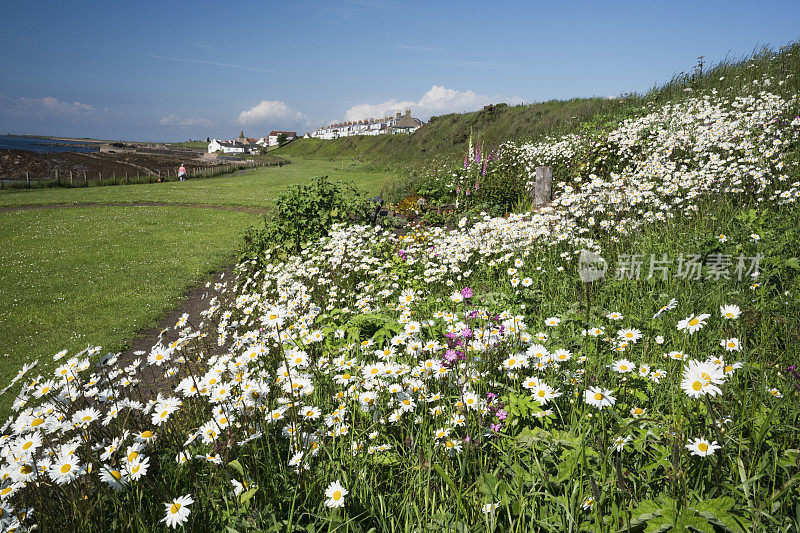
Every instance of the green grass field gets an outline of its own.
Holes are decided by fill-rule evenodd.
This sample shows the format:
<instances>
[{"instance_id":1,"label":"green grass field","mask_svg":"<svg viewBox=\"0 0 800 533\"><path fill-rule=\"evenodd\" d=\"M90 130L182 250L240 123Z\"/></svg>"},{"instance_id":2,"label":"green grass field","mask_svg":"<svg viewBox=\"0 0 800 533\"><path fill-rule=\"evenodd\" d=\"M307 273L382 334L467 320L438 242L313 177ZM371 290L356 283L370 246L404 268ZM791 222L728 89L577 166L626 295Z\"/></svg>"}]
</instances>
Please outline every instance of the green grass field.
<instances>
[{"instance_id":1,"label":"green grass field","mask_svg":"<svg viewBox=\"0 0 800 533\"><path fill-rule=\"evenodd\" d=\"M362 164L357 165L350 160L342 161L330 161L311 159L295 159L292 164L279 167L264 167L229 176L174 182L82 188L58 188L31 190L12 190L0 192L0 206L39 205L61 203L117 203L160 202L186 204L262 207L267 206L289 185L308 182L313 176L326 175L333 180L351 181L369 193L378 193L385 180L393 176L392 172L373 168Z\"/></svg>"},{"instance_id":2,"label":"green grass field","mask_svg":"<svg viewBox=\"0 0 800 533\"><path fill-rule=\"evenodd\" d=\"M224 264L233 260L239 236L243 229L257 222L258 217L252 214L186 207L82 207L78 208L0 212L0 223L4 229L0 237L0 264L0 353L5 363L0 370L0 382L7 383L22 364L40 356L40 371L47 373L53 364L52 355L65 348L73 350L101 344L106 350L119 350L140 329L153 325L187 290Z\"/></svg>"}]
</instances>

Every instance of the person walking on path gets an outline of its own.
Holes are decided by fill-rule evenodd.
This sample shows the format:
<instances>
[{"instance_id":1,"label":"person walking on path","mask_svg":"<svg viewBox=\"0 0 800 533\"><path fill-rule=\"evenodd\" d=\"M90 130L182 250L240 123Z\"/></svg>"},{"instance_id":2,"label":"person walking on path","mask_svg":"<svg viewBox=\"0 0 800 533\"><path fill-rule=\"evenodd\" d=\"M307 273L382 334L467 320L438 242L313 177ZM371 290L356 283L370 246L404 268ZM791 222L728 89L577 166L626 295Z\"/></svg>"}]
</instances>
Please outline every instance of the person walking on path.
<instances>
[{"instance_id":1,"label":"person walking on path","mask_svg":"<svg viewBox=\"0 0 800 533\"><path fill-rule=\"evenodd\" d=\"M180 181L185 181L186 173L186 169L182 162L178 170L178 176Z\"/></svg>"}]
</instances>

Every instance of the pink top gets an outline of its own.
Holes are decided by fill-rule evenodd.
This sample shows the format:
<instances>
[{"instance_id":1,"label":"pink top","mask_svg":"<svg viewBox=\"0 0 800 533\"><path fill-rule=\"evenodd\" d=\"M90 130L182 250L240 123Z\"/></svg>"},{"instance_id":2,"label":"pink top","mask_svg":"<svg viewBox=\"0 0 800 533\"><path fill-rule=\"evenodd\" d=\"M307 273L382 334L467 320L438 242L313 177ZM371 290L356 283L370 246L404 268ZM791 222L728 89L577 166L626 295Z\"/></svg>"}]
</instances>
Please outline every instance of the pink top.
<instances>
[{"instance_id":1,"label":"pink top","mask_svg":"<svg viewBox=\"0 0 800 533\"><path fill-rule=\"evenodd\" d=\"M186 173L186 169L182 164L179 168L179 173Z\"/></svg>"}]
</instances>

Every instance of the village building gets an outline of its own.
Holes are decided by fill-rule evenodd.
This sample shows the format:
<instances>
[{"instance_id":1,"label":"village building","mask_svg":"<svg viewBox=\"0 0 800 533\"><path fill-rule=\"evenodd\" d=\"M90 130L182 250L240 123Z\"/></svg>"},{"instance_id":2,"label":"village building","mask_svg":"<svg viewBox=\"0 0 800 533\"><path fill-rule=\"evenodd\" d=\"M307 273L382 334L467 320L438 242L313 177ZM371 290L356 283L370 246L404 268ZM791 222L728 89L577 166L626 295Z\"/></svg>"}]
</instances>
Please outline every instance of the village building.
<instances>
[{"instance_id":1,"label":"village building","mask_svg":"<svg viewBox=\"0 0 800 533\"><path fill-rule=\"evenodd\" d=\"M222 141L214 139L208 144L208 153L221 152L225 154L247 153L249 146L235 140L233 141Z\"/></svg>"},{"instance_id":2,"label":"village building","mask_svg":"<svg viewBox=\"0 0 800 533\"><path fill-rule=\"evenodd\" d=\"M411 110L407 108L403 116L399 111L393 117L373 118L357 121L345 122L333 124L319 128L312 133L311 137L330 140L342 137L358 135L403 134L409 134L414 132L425 123L411 116Z\"/></svg>"},{"instance_id":3,"label":"village building","mask_svg":"<svg viewBox=\"0 0 800 533\"><path fill-rule=\"evenodd\" d=\"M278 146L278 136L282 134L286 134L286 141L290 141L297 138L297 133L293 131L271 131L268 137L269 146Z\"/></svg>"}]
</instances>

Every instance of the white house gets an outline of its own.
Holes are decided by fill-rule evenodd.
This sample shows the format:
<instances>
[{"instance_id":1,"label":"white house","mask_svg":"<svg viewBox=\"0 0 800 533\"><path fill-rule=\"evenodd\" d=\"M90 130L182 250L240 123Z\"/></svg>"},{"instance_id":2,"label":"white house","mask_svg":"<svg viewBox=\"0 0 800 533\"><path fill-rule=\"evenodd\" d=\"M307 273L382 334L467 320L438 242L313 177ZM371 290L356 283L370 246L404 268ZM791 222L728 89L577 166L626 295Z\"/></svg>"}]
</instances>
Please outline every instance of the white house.
<instances>
[{"instance_id":1,"label":"white house","mask_svg":"<svg viewBox=\"0 0 800 533\"><path fill-rule=\"evenodd\" d=\"M208 153L214 153L220 151L224 153L245 153L247 149L245 145L236 141L232 141L228 142L214 139L209 143L208 149Z\"/></svg>"},{"instance_id":2,"label":"white house","mask_svg":"<svg viewBox=\"0 0 800 533\"><path fill-rule=\"evenodd\" d=\"M393 116L380 118L373 118L356 121L352 121L333 124L319 128L313 132L312 137L329 140L354 135L375 135L404 133L409 134L414 132L424 124L421 120L411 117L410 109L405 109L405 116L398 112Z\"/></svg>"},{"instance_id":3,"label":"white house","mask_svg":"<svg viewBox=\"0 0 800 533\"><path fill-rule=\"evenodd\" d=\"M291 141L297 138L297 133L293 131L271 131L268 137L269 146L278 146L278 137L281 133L286 135L286 141Z\"/></svg>"}]
</instances>

